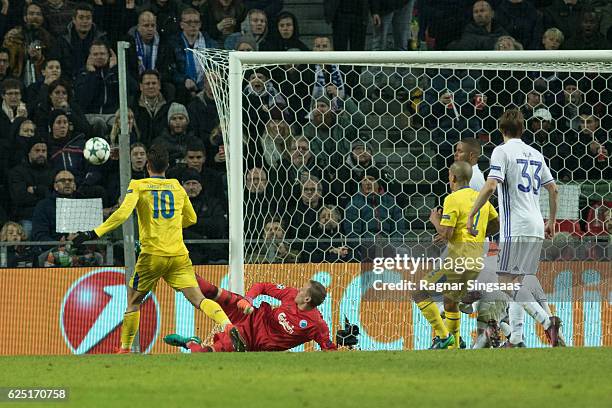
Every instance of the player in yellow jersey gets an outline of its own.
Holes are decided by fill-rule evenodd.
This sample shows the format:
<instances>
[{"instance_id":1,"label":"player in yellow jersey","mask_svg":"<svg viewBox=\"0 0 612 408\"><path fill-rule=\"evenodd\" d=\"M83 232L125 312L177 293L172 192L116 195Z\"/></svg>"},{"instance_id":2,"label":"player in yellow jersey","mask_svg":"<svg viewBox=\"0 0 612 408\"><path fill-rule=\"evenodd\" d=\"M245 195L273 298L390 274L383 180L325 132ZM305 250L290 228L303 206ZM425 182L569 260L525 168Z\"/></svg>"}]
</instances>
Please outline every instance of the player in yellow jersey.
<instances>
[{"instance_id":1,"label":"player in yellow jersey","mask_svg":"<svg viewBox=\"0 0 612 408\"><path fill-rule=\"evenodd\" d=\"M468 186L472 175L472 168L467 162L457 161L449 168L449 180L452 193L445 198L442 212L436 209L432 210L430 219L439 235L448 241L448 256L442 263L443 267L428 274L419 288L426 287L415 292L414 299L424 316L434 328L436 335L431 349L442 349L452 347L459 342L460 316L458 305L461 298L466 292L468 282L477 278L482 266L485 237L496 233L499 228L498 215L493 206L487 202L479 212L475 236L466 230L468 216L479 193ZM442 318L436 303L431 297L432 292L443 293L444 299L445 322Z\"/></svg>"},{"instance_id":2,"label":"player in yellow jersey","mask_svg":"<svg viewBox=\"0 0 612 408\"><path fill-rule=\"evenodd\" d=\"M137 210L141 250L134 273L128 285L127 304L121 331L121 344L120 353L128 353L131 349L134 338L139 326L140 314L140 305L149 291L154 290L159 279L162 278L174 289L181 292L195 307L201 310L218 324L224 326L225 330L229 334L236 351L245 351L244 342L236 329L218 303L204 297L197 283L188 251L183 241L182 229L196 223L197 216L185 191L176 179L165 179L165 172L168 166L168 153L165 147L155 144L149 150L147 156L147 168L150 178L131 181L124 200L120 207L102 224L92 231L80 232L73 241L74 245L78 246L89 240L96 239L113 230L125 222L133 211Z\"/></svg>"}]
</instances>

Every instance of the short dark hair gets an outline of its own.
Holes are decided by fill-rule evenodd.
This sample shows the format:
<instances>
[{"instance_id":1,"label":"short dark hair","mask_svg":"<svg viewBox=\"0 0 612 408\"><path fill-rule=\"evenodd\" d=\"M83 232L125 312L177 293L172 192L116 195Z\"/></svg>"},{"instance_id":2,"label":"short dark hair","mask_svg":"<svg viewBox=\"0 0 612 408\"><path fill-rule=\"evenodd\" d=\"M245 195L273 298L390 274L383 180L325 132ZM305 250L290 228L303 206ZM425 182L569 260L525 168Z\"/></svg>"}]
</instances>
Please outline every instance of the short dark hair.
<instances>
[{"instance_id":1,"label":"short dark hair","mask_svg":"<svg viewBox=\"0 0 612 408\"><path fill-rule=\"evenodd\" d=\"M61 69L61 62L59 58L54 56L48 58L43 62L42 69L46 69L49 63L55 61L59 63Z\"/></svg>"},{"instance_id":2,"label":"short dark hair","mask_svg":"<svg viewBox=\"0 0 612 408\"><path fill-rule=\"evenodd\" d=\"M5 53L9 55L10 55L10 52L8 48L4 47L0 47L0 55L1 53Z\"/></svg>"},{"instance_id":3,"label":"short dark hair","mask_svg":"<svg viewBox=\"0 0 612 408\"><path fill-rule=\"evenodd\" d=\"M139 84L140 83L142 83L145 75L153 75L157 77L158 81L162 82L161 81L161 75L159 71L155 69L145 69L140 76Z\"/></svg>"},{"instance_id":4,"label":"short dark hair","mask_svg":"<svg viewBox=\"0 0 612 408\"><path fill-rule=\"evenodd\" d=\"M206 155L206 148L203 142L197 140L192 142L187 145L186 152L192 151L193 152L202 152Z\"/></svg>"},{"instance_id":5,"label":"short dark hair","mask_svg":"<svg viewBox=\"0 0 612 408\"><path fill-rule=\"evenodd\" d=\"M43 9L42 5L37 2L31 2L25 4L23 10L23 14L26 15L28 10L31 6L35 6L38 7L41 11L42 13ZM43 20L45 17L44 12L43 14Z\"/></svg>"},{"instance_id":6,"label":"short dark hair","mask_svg":"<svg viewBox=\"0 0 612 408\"><path fill-rule=\"evenodd\" d=\"M309 303L312 307L317 307L325 301L327 293L326 288L319 282L314 280L310 280L310 287L308 293L311 299Z\"/></svg>"},{"instance_id":7,"label":"short dark hair","mask_svg":"<svg viewBox=\"0 0 612 408\"><path fill-rule=\"evenodd\" d=\"M167 148L161 144L153 144L147 152L147 160L149 164L154 172L159 173L166 171L168 167L169 161L169 156Z\"/></svg>"},{"instance_id":8,"label":"short dark hair","mask_svg":"<svg viewBox=\"0 0 612 408\"><path fill-rule=\"evenodd\" d=\"M93 6L88 3L82 2L81 2L77 4L74 10L73 17L76 17L78 11L88 11L92 13L93 15L94 8L93 10Z\"/></svg>"},{"instance_id":9,"label":"short dark hair","mask_svg":"<svg viewBox=\"0 0 612 408\"><path fill-rule=\"evenodd\" d=\"M110 48L107 43L102 40L98 39L95 40L93 40L89 48L90 51L92 47L97 46L101 46L105 47L108 53L110 58Z\"/></svg>"},{"instance_id":10,"label":"short dark hair","mask_svg":"<svg viewBox=\"0 0 612 408\"><path fill-rule=\"evenodd\" d=\"M515 109L509 109L504 112L499 119L499 128L503 135L506 135L513 138L520 138L524 130L524 119L523 115L519 110Z\"/></svg>"},{"instance_id":11,"label":"short dark hair","mask_svg":"<svg viewBox=\"0 0 612 408\"><path fill-rule=\"evenodd\" d=\"M71 95L72 89L70 82L64 79L60 78L59 79L52 81L48 86L47 93L47 97L50 104L50 100L51 94L56 88L60 86L64 88L65 89L67 94L67 98L70 103L71 99Z\"/></svg>"},{"instance_id":12,"label":"short dark hair","mask_svg":"<svg viewBox=\"0 0 612 408\"><path fill-rule=\"evenodd\" d=\"M21 91L22 89L22 85L20 81L16 79L12 78L8 78L1 82L0 89L2 95L4 95L8 89L17 89Z\"/></svg>"},{"instance_id":13,"label":"short dark hair","mask_svg":"<svg viewBox=\"0 0 612 408\"><path fill-rule=\"evenodd\" d=\"M482 149L481 144L479 140L473 137L467 137L462 139L461 138L461 143L468 147L469 150L478 156L482 155Z\"/></svg>"},{"instance_id":14,"label":"short dark hair","mask_svg":"<svg viewBox=\"0 0 612 408\"><path fill-rule=\"evenodd\" d=\"M136 143L131 144L130 149L130 154L135 148L139 147L143 148L145 150L145 154L147 151L146 147L143 143L139 142L134 142Z\"/></svg>"}]
</instances>

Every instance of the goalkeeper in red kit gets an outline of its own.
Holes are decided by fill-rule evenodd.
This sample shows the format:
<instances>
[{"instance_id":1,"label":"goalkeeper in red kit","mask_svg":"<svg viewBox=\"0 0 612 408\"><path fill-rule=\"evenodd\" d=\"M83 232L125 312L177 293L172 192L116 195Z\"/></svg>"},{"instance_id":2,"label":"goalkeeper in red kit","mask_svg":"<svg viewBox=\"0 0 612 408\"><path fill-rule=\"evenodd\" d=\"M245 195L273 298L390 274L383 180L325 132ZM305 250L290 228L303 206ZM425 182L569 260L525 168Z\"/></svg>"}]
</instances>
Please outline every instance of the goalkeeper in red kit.
<instances>
[{"instance_id":1,"label":"goalkeeper in red kit","mask_svg":"<svg viewBox=\"0 0 612 408\"><path fill-rule=\"evenodd\" d=\"M326 298L326 289L321 283L311 280L300 289L269 283L255 283L245 297L217 287L197 276L198 284L205 297L216 300L221 306L241 335L248 351L284 351L313 340L324 350L337 350L336 346L330 339L329 328L317 308ZM228 352L235 351L230 336L225 333L217 333L214 337L212 346L203 346L199 337L186 337L175 334L164 336L164 342L171 345L188 349L194 352ZM281 301L281 305L273 308L269 303L263 301L257 309L253 307L253 299L260 295L267 295Z\"/></svg>"}]
</instances>

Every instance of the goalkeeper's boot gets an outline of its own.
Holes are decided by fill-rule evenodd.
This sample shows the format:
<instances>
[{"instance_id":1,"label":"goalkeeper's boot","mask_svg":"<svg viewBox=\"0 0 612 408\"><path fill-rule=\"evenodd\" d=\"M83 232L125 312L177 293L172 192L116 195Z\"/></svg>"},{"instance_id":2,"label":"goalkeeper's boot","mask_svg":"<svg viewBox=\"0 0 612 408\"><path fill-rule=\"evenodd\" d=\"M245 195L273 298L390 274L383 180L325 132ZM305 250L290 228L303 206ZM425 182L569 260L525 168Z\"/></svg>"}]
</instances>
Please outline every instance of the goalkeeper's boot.
<instances>
[{"instance_id":1,"label":"goalkeeper's boot","mask_svg":"<svg viewBox=\"0 0 612 408\"><path fill-rule=\"evenodd\" d=\"M190 349L187 347L187 343L194 342L198 344L202 344L202 340L199 337L195 336L190 337L182 336L178 334L169 334L164 337L163 340L166 344L176 347L181 347L185 349Z\"/></svg>"},{"instance_id":2,"label":"goalkeeper's boot","mask_svg":"<svg viewBox=\"0 0 612 408\"><path fill-rule=\"evenodd\" d=\"M233 345L234 351L239 352L246 352L247 350L246 343L236 327L232 325L228 325L225 330L229 335Z\"/></svg>"},{"instance_id":3,"label":"goalkeeper's boot","mask_svg":"<svg viewBox=\"0 0 612 408\"><path fill-rule=\"evenodd\" d=\"M550 316L550 324L549 328L545 330L545 332L550 344L554 347L565 346L564 342L561 342L564 344L560 344L560 336L559 336L562 323L560 318L556 316Z\"/></svg>"},{"instance_id":4,"label":"goalkeeper's boot","mask_svg":"<svg viewBox=\"0 0 612 408\"><path fill-rule=\"evenodd\" d=\"M432 344L429 349L433 350L442 349L446 349L450 346L454 344L455 344L455 339L453 335L449 333L448 337L444 338L440 338L439 336L436 336L433 340Z\"/></svg>"},{"instance_id":5,"label":"goalkeeper's boot","mask_svg":"<svg viewBox=\"0 0 612 408\"><path fill-rule=\"evenodd\" d=\"M500 329L495 319L489 320L485 329L485 335L489 344L493 348L498 348L501 344L501 340Z\"/></svg>"}]
</instances>

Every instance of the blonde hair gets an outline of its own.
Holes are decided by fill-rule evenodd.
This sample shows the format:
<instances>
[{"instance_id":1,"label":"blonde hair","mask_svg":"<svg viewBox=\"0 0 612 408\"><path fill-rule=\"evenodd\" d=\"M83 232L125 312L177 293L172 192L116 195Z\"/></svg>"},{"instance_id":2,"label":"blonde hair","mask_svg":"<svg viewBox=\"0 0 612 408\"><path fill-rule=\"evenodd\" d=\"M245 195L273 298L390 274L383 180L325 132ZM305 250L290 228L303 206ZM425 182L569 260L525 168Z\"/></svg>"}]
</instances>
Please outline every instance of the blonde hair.
<instances>
[{"instance_id":1,"label":"blonde hair","mask_svg":"<svg viewBox=\"0 0 612 408\"><path fill-rule=\"evenodd\" d=\"M557 28L553 27L548 29L544 32L543 37L549 36L559 41L559 44L562 44L564 42L565 38L564 33L563 35L562 31Z\"/></svg>"},{"instance_id":2,"label":"blonde hair","mask_svg":"<svg viewBox=\"0 0 612 408\"><path fill-rule=\"evenodd\" d=\"M8 230L10 226L16 227L21 239L19 240L24 241L27 239L27 236L24 229L21 225L17 223L12 221L7 221L0 230L0 241L5 242L7 242L8 234Z\"/></svg>"},{"instance_id":3,"label":"blonde hair","mask_svg":"<svg viewBox=\"0 0 612 408\"><path fill-rule=\"evenodd\" d=\"M111 129L109 136L109 140L111 145L117 145L119 140L119 136L121 131L120 124L120 110L117 110L115 114L113 125ZM132 129L136 134L138 140L140 140L140 133L135 120L135 116L132 110L128 107L128 118L132 115L133 121Z\"/></svg>"}]
</instances>

